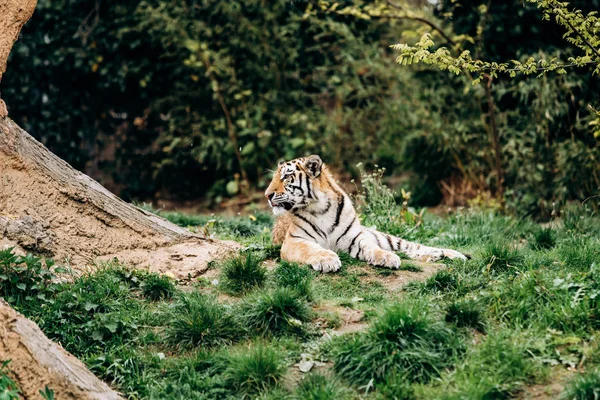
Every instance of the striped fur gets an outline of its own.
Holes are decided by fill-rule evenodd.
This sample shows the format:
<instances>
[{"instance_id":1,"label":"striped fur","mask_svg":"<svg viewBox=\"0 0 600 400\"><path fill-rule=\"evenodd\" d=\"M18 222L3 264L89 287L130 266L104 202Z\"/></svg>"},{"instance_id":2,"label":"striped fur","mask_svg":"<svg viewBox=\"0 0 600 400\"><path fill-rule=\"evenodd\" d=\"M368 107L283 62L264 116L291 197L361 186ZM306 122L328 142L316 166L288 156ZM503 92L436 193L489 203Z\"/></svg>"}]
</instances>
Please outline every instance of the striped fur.
<instances>
[{"instance_id":1,"label":"striped fur","mask_svg":"<svg viewBox=\"0 0 600 400\"><path fill-rule=\"evenodd\" d=\"M350 199L337 183L318 156L313 155L308 157L280 163L265 194L273 211L278 217L273 230L272 239L275 244L282 244L281 256L284 260L309 264L316 270L327 272L337 271L341 266L341 262L336 252L343 251L354 257L374 265L399 269L401 261L395 252L402 251L411 258L427 261L435 261L445 257L450 258L467 259L464 255L454 250L429 247L405 240L361 225Z\"/></svg>"}]
</instances>

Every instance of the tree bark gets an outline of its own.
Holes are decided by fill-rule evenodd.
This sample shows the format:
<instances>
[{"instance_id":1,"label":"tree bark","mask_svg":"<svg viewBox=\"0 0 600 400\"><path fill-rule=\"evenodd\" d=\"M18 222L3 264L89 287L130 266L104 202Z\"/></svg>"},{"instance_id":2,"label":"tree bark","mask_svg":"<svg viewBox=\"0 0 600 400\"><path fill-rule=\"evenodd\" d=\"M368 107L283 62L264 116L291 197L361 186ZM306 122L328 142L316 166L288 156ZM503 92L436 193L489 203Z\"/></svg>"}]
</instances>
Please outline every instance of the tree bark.
<instances>
[{"instance_id":1,"label":"tree bark","mask_svg":"<svg viewBox=\"0 0 600 400\"><path fill-rule=\"evenodd\" d=\"M40 399L39 391L47 387L55 392L55 399L68 400L112 400L123 399L120 395L96 377L86 368L84 364L46 337L36 324L19 314L0 298L0 360L11 360L8 365L9 375L18 382L21 395L24 399Z\"/></svg>"}]
</instances>

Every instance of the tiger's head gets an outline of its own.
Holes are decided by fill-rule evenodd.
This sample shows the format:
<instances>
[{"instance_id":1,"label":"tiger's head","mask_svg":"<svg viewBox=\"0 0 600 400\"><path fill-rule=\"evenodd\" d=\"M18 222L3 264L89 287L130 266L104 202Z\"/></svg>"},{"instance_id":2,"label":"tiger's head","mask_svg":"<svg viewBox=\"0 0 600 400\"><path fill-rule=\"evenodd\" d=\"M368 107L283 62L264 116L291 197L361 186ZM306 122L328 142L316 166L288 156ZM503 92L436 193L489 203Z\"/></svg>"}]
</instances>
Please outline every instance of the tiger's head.
<instances>
[{"instance_id":1,"label":"tiger's head","mask_svg":"<svg viewBox=\"0 0 600 400\"><path fill-rule=\"evenodd\" d=\"M319 194L322 186L320 180L323 167L323 163L319 156L315 155L310 156L288 161L281 161L274 173L273 178L265 193L271 207L276 215L280 214L286 211L303 209L308 207L319 200Z\"/></svg>"}]
</instances>

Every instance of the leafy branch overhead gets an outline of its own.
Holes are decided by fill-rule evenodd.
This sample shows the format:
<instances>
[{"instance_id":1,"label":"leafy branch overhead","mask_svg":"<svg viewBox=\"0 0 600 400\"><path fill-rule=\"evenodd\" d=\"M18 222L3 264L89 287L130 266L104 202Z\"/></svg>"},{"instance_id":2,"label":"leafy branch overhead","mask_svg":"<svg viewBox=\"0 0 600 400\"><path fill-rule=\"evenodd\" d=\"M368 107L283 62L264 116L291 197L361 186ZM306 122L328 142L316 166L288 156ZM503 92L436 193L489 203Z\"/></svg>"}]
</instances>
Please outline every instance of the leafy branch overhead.
<instances>
[{"instance_id":1,"label":"leafy branch overhead","mask_svg":"<svg viewBox=\"0 0 600 400\"><path fill-rule=\"evenodd\" d=\"M441 70L447 70L457 75L462 72L466 72L476 75L472 82L474 85L480 83L488 73L493 79L502 73L514 78L518 74L531 75L536 73L540 76L548 72L554 71L559 74L566 74L566 68L573 67L595 66L593 74L600 74L600 20L595 11L584 16L582 10L569 10L569 3L555 0L524 0L536 4L542 11L544 20L549 21L553 19L567 30L562 37L585 54L580 56L569 57L567 62L560 62L557 57L537 60L533 57L529 57L524 61L513 60L503 63L484 61L474 58L469 50L462 50L457 56L453 55L451 50L441 47L434 50L435 43L429 33L424 34L418 42L412 46L407 44L395 44L390 47L401 52L396 61L403 65L407 65L419 63L436 66ZM480 11L485 14L488 10L483 6Z\"/></svg>"}]
</instances>

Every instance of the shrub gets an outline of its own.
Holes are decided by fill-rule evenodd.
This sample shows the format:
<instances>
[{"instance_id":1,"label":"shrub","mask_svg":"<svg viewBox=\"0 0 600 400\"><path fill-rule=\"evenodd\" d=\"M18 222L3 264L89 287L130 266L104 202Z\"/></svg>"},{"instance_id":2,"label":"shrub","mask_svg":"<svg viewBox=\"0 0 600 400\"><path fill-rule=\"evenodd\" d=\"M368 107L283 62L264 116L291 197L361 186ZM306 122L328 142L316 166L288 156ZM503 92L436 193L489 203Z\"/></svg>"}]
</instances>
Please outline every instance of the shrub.
<instances>
[{"instance_id":1,"label":"shrub","mask_svg":"<svg viewBox=\"0 0 600 400\"><path fill-rule=\"evenodd\" d=\"M339 341L333 351L334 368L343 377L359 385L366 385L372 380L376 383L381 383L394 374L405 376L409 381L425 382L439 375L440 370L449 364L451 358L463 345L455 334L442 323L432 318L422 303L410 301L393 305L382 312L374 321L366 334L352 336Z\"/></svg>"},{"instance_id":2,"label":"shrub","mask_svg":"<svg viewBox=\"0 0 600 400\"><path fill-rule=\"evenodd\" d=\"M287 288L278 288L269 292L259 292L246 298L240 308L241 318L248 329L259 333L263 335L270 334L276 335L287 334L299 334L305 331L303 324L311 319L311 312L305 300L294 290Z\"/></svg>"},{"instance_id":3,"label":"shrub","mask_svg":"<svg viewBox=\"0 0 600 400\"><path fill-rule=\"evenodd\" d=\"M175 285L169 277L162 275L151 273L145 279L142 285L142 291L144 296L152 300L160 300L166 298L170 298L173 296L175 289Z\"/></svg>"},{"instance_id":4,"label":"shrub","mask_svg":"<svg viewBox=\"0 0 600 400\"><path fill-rule=\"evenodd\" d=\"M261 264L263 259L255 255L251 252L248 252L244 255L240 255L236 257L226 260L223 265L221 275L221 287L228 293L238 295L245 293L256 288L264 286L267 275L267 271Z\"/></svg>"},{"instance_id":5,"label":"shrub","mask_svg":"<svg viewBox=\"0 0 600 400\"><path fill-rule=\"evenodd\" d=\"M232 343L240 338L241 330L237 321L226 306L219 304L216 299L196 292L181 294L171 311L171 319L168 324L169 328L167 335L171 342L180 346L194 346L199 345L212 346Z\"/></svg>"},{"instance_id":6,"label":"shrub","mask_svg":"<svg viewBox=\"0 0 600 400\"><path fill-rule=\"evenodd\" d=\"M566 400L595 400L600 398L600 371L596 369L578 375L569 382L565 390L563 397Z\"/></svg>"},{"instance_id":7,"label":"shrub","mask_svg":"<svg viewBox=\"0 0 600 400\"><path fill-rule=\"evenodd\" d=\"M282 355L274 349L262 344L257 344L249 347L242 347L235 349L229 354L226 357L227 366L224 372L224 376L228 382L246 397L276 386L286 370Z\"/></svg>"}]
</instances>

